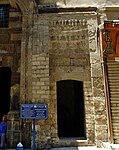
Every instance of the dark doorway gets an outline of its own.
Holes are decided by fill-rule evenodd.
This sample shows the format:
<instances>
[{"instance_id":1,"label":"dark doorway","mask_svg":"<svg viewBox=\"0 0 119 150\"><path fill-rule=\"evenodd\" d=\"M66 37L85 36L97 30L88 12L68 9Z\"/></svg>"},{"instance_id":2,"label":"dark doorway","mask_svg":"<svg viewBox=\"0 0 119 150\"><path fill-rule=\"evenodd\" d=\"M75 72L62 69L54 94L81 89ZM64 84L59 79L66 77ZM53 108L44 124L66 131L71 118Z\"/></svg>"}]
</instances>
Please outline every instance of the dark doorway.
<instances>
[{"instance_id":1,"label":"dark doorway","mask_svg":"<svg viewBox=\"0 0 119 150\"><path fill-rule=\"evenodd\" d=\"M2 115L7 114L10 108L10 92L11 78L11 68L9 67L0 67L0 120L2 116Z\"/></svg>"},{"instance_id":2,"label":"dark doorway","mask_svg":"<svg viewBox=\"0 0 119 150\"><path fill-rule=\"evenodd\" d=\"M84 100L83 83L82 81L68 80L57 81L57 112L58 130L58 136L61 137L77 137L80 139L84 139L86 138L85 129L85 119L84 104Z\"/></svg>"}]
</instances>

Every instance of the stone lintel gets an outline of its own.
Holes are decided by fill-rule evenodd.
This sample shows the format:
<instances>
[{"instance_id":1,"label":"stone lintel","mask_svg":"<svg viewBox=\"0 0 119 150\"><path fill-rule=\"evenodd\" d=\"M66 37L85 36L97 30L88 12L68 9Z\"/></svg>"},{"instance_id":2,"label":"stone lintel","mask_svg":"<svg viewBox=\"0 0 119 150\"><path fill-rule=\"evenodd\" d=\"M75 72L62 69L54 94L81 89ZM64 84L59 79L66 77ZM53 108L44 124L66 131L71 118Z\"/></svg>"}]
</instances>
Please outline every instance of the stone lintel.
<instances>
[{"instance_id":1,"label":"stone lintel","mask_svg":"<svg viewBox=\"0 0 119 150\"><path fill-rule=\"evenodd\" d=\"M50 8L38 9L38 13L54 13L67 12L84 12L82 13L87 12L96 12L97 10L97 8L95 7L74 7L72 8Z\"/></svg>"}]
</instances>

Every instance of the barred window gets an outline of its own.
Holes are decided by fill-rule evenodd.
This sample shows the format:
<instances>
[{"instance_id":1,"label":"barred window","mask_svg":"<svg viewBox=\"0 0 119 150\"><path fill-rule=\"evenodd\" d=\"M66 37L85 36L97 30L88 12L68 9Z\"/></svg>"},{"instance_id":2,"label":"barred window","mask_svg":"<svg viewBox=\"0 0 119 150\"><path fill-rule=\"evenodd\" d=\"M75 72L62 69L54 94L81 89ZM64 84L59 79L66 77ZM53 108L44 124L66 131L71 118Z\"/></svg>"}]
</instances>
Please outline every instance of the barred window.
<instances>
[{"instance_id":1,"label":"barred window","mask_svg":"<svg viewBox=\"0 0 119 150\"><path fill-rule=\"evenodd\" d=\"M0 5L0 28L4 28L8 27L9 17L9 5Z\"/></svg>"}]
</instances>

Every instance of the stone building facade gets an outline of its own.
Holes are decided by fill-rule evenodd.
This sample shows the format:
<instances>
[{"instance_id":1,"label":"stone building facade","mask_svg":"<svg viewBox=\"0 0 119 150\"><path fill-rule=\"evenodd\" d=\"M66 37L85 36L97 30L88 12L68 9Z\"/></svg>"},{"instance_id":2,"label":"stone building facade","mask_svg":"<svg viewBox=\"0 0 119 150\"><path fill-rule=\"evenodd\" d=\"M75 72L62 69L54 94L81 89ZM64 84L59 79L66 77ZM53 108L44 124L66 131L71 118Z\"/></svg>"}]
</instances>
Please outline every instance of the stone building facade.
<instances>
[{"instance_id":1,"label":"stone building facade","mask_svg":"<svg viewBox=\"0 0 119 150\"><path fill-rule=\"evenodd\" d=\"M48 118L45 120L36 119L36 145L37 149L46 149L52 147L86 145L95 145L100 146L99 142L110 142L109 121L109 114L107 110L107 104L105 90L103 58L101 48L101 40L100 36L101 26L105 20L119 20L119 9L118 11L119 4L117 1L111 0L107 2L88 1L84 0L80 2L73 0L68 1L63 0L59 1L55 0L45 0L41 1L37 0L0 0L0 7L9 7L9 13L8 26L1 26L0 31L0 62L2 73L8 67L11 71L11 77L9 74L11 84L8 86L10 91L10 101L6 101L9 108L7 111L8 119L7 141L8 147L15 147L18 142L21 141L25 147L32 147L33 143L32 131L33 121L32 119L20 119L20 104L48 104ZM1 101L4 101L4 96L1 96ZM1 102L1 109L5 103ZM2 13L2 9L0 9L0 18ZM1 80L6 79L1 76ZM114 143L119 143L115 139ZM5 76L6 72L2 74ZM62 122L64 118L65 123Z\"/></svg>"}]
</instances>

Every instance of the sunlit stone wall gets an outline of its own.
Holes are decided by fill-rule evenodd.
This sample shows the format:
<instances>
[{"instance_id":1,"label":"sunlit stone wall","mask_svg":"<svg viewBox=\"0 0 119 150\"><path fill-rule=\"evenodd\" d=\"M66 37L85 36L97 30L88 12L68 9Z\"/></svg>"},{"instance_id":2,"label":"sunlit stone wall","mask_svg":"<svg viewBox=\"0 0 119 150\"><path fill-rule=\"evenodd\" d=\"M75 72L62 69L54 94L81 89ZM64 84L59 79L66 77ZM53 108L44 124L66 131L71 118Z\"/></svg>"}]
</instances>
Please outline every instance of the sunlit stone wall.
<instances>
[{"instance_id":1,"label":"sunlit stone wall","mask_svg":"<svg viewBox=\"0 0 119 150\"><path fill-rule=\"evenodd\" d=\"M97 17L95 13L96 12L80 13L79 12L73 13L74 12L66 13L65 12L60 14L46 14L34 15L32 33L30 37L30 48L32 52L31 59L31 66L32 68L30 76L31 80L31 85L30 89L32 94L30 94L31 96L32 103L48 103L48 120L39 120L36 125L37 135L36 142L37 140L37 147L43 148L53 146L73 146L80 143L72 141L73 142L65 141L60 141L58 136L57 125L57 103L56 82L60 80L64 80L69 79L74 80L83 81L84 85L84 96L85 110L86 132L86 142L82 143L85 145L94 145L96 141L101 140L107 141L107 126L105 108L105 101L103 93L103 86L102 73L99 55L98 55L96 39L97 33L96 34L97 24Z\"/></svg>"}]
</instances>

